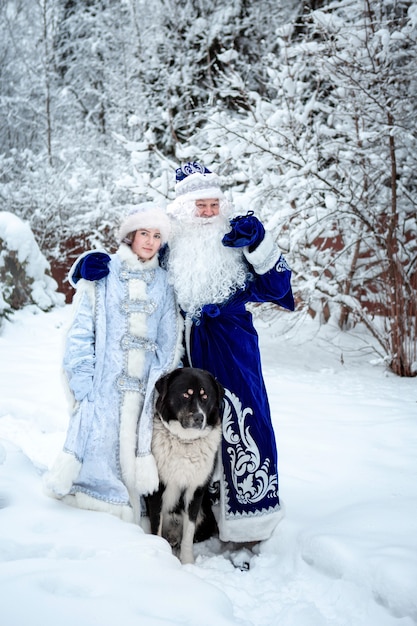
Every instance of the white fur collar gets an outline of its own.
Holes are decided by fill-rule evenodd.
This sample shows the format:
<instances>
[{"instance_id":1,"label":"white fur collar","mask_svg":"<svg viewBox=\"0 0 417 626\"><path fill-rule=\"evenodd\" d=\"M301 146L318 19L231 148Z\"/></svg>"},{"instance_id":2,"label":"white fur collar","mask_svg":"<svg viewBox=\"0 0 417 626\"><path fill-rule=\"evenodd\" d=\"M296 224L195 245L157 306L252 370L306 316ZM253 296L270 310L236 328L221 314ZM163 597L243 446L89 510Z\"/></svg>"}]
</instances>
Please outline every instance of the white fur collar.
<instances>
[{"instance_id":1,"label":"white fur collar","mask_svg":"<svg viewBox=\"0 0 417 626\"><path fill-rule=\"evenodd\" d=\"M133 252L130 246L126 244L122 243L117 251L118 256L132 269L137 270L148 270L153 269L159 266L158 252L151 260L145 261L141 261Z\"/></svg>"}]
</instances>

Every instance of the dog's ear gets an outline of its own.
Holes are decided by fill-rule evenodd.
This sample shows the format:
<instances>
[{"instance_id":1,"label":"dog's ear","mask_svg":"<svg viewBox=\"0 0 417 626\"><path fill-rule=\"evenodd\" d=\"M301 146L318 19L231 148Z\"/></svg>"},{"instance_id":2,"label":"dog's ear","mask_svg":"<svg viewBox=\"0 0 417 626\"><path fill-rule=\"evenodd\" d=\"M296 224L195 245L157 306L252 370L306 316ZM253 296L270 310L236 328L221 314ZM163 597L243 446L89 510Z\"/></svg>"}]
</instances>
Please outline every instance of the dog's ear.
<instances>
[{"instance_id":1,"label":"dog's ear","mask_svg":"<svg viewBox=\"0 0 417 626\"><path fill-rule=\"evenodd\" d=\"M212 412L212 416L214 417L216 422L221 423L222 415L224 407L224 403L225 389L216 378L212 375L212 381L214 394L216 402L213 406Z\"/></svg>"},{"instance_id":2,"label":"dog's ear","mask_svg":"<svg viewBox=\"0 0 417 626\"><path fill-rule=\"evenodd\" d=\"M216 403L213 407L212 413L212 417L213 417L216 424L221 424L224 407L224 403L225 389L213 375L213 387L214 395L216 399Z\"/></svg>"},{"instance_id":3,"label":"dog's ear","mask_svg":"<svg viewBox=\"0 0 417 626\"><path fill-rule=\"evenodd\" d=\"M156 383L155 382L155 387L159 395L164 395L166 391L168 385L168 381L170 376L170 373L158 379Z\"/></svg>"},{"instance_id":4,"label":"dog's ear","mask_svg":"<svg viewBox=\"0 0 417 626\"><path fill-rule=\"evenodd\" d=\"M171 382L178 374L181 368L178 368L165 375L158 379L155 384L155 388L158 393L157 406L160 407L162 402L166 395L169 386Z\"/></svg>"},{"instance_id":5,"label":"dog's ear","mask_svg":"<svg viewBox=\"0 0 417 626\"><path fill-rule=\"evenodd\" d=\"M225 395L225 390L223 386L221 385L217 379L215 379L215 385L217 390L218 400L220 405L221 405Z\"/></svg>"},{"instance_id":6,"label":"dog's ear","mask_svg":"<svg viewBox=\"0 0 417 626\"><path fill-rule=\"evenodd\" d=\"M157 414L161 414L164 410L164 401L168 385L168 380L171 374L167 374L156 381L155 385L155 389L157 393L155 404L155 410Z\"/></svg>"}]
</instances>

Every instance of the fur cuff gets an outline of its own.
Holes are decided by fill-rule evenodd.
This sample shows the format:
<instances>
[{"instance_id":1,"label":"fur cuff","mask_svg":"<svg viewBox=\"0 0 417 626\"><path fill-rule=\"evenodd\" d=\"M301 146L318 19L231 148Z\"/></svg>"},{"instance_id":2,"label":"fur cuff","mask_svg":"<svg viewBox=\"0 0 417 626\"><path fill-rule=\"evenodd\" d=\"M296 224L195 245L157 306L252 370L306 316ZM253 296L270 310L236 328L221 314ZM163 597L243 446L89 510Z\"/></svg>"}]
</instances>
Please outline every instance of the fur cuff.
<instances>
[{"instance_id":1,"label":"fur cuff","mask_svg":"<svg viewBox=\"0 0 417 626\"><path fill-rule=\"evenodd\" d=\"M260 275L264 274L271 270L279 256L279 251L270 232L266 231L264 239L260 243L253 252L249 252L247 247L244 248L243 253L247 260L253 267L256 273Z\"/></svg>"},{"instance_id":2,"label":"fur cuff","mask_svg":"<svg viewBox=\"0 0 417 626\"><path fill-rule=\"evenodd\" d=\"M61 498L69 493L75 480L78 476L82 465L72 454L62 451L59 454L52 468L43 475L43 489L45 494L51 497L57 498Z\"/></svg>"},{"instance_id":3,"label":"fur cuff","mask_svg":"<svg viewBox=\"0 0 417 626\"><path fill-rule=\"evenodd\" d=\"M157 467L155 459L151 453L145 456L136 457L136 478L135 485L140 495L147 495L152 493L158 489L159 483L159 479Z\"/></svg>"}]
</instances>

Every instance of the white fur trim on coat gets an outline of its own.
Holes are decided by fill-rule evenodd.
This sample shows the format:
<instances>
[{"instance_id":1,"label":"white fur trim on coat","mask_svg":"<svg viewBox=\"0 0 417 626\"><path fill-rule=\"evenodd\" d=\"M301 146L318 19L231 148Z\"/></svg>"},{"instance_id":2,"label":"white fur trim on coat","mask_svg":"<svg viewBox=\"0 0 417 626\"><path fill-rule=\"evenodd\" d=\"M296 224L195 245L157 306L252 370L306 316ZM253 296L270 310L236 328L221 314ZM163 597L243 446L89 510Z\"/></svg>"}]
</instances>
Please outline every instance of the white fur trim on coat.
<instances>
[{"instance_id":1,"label":"white fur trim on coat","mask_svg":"<svg viewBox=\"0 0 417 626\"><path fill-rule=\"evenodd\" d=\"M285 510L282 501L279 509L273 512L264 515L260 514L252 516L235 518L226 518L224 514L224 508L222 504L217 504L213 506L213 513L216 519L219 530L219 537L221 541L226 542L230 541L240 543L256 541L263 541L270 538L278 525L285 516Z\"/></svg>"},{"instance_id":2,"label":"white fur trim on coat","mask_svg":"<svg viewBox=\"0 0 417 626\"><path fill-rule=\"evenodd\" d=\"M134 522L133 510L130 506L119 504L114 504L104 501L99 500L82 492L77 492L73 495L67 495L61 500L66 504L75 507L92 511L108 513L117 517L126 522L130 523Z\"/></svg>"},{"instance_id":3,"label":"white fur trim on coat","mask_svg":"<svg viewBox=\"0 0 417 626\"><path fill-rule=\"evenodd\" d=\"M140 495L147 495L152 493L158 489L159 483L159 479L157 467L154 455L150 454L149 455L136 457L136 487Z\"/></svg>"},{"instance_id":4,"label":"white fur trim on coat","mask_svg":"<svg viewBox=\"0 0 417 626\"><path fill-rule=\"evenodd\" d=\"M277 258L279 257L279 251L270 232L266 231L264 238L252 252L249 252L248 246L243 248L243 253L248 262L250 263L258 275L263 275L273 268Z\"/></svg>"},{"instance_id":5,"label":"white fur trim on coat","mask_svg":"<svg viewBox=\"0 0 417 626\"><path fill-rule=\"evenodd\" d=\"M175 351L175 355L173 364L172 369L176 369L176 368L181 366L182 360L184 356L185 350L184 352L183 337L184 329L185 323L184 325L184 320L181 314L178 309L177 318L177 339Z\"/></svg>"},{"instance_id":6,"label":"white fur trim on coat","mask_svg":"<svg viewBox=\"0 0 417 626\"><path fill-rule=\"evenodd\" d=\"M81 462L76 459L75 456L64 451L61 451L58 456L51 469L44 474L43 479L43 489L46 495L56 498L61 498L69 493L75 480L77 479L81 468Z\"/></svg>"}]
</instances>

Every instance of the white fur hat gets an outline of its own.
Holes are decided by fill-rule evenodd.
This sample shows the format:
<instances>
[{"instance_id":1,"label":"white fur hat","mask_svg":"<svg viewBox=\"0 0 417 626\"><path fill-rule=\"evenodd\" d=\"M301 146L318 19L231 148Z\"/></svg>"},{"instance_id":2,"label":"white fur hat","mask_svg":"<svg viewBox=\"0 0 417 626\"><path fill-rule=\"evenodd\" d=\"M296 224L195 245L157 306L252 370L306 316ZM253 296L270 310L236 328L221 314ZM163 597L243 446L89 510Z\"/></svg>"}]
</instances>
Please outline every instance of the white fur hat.
<instances>
[{"instance_id":1,"label":"white fur hat","mask_svg":"<svg viewBox=\"0 0 417 626\"><path fill-rule=\"evenodd\" d=\"M142 228L150 228L159 229L161 236L161 240L162 244L167 243L169 239L171 231L171 224L168 216L163 208L151 202L147 202L134 206L124 219L118 231L118 238L120 242L130 233Z\"/></svg>"}]
</instances>

